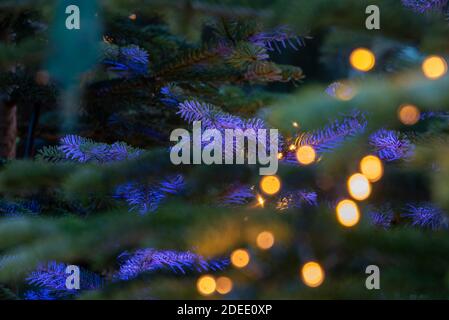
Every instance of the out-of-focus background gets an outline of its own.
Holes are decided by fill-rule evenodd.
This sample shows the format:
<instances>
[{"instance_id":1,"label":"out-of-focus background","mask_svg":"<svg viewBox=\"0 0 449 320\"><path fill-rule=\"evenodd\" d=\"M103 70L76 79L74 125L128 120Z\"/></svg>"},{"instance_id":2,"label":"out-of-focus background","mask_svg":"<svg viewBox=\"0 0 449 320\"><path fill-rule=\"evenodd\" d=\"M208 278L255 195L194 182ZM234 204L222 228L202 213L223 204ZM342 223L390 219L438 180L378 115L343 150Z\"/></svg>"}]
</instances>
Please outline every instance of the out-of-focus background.
<instances>
[{"instance_id":1,"label":"out-of-focus background","mask_svg":"<svg viewBox=\"0 0 449 320\"><path fill-rule=\"evenodd\" d=\"M168 0L117 0L99 1L4 0L0 2L0 299L272 299L422 299L447 298L449 293L449 182L449 79L447 75L449 20L448 0L296 0L218 1ZM201 121L204 129L279 130L278 171L274 176L259 176L259 165L173 165L170 161L170 133L177 128L191 129L193 121ZM67 266L79 267L79 274L68 271Z\"/></svg>"}]
</instances>

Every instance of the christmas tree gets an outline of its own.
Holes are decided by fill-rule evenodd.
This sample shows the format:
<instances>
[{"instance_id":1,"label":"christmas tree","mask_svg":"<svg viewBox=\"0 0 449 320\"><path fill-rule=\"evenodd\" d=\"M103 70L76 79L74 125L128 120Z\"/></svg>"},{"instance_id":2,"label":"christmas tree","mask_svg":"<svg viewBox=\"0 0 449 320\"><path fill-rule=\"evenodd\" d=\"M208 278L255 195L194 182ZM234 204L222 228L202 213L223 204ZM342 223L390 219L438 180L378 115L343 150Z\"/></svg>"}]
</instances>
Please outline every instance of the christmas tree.
<instances>
[{"instance_id":1,"label":"christmas tree","mask_svg":"<svg viewBox=\"0 0 449 320\"><path fill-rule=\"evenodd\" d=\"M449 223L449 154L448 1L426 0L204 1L177 0L45 1L1 1L0 7L0 297L6 299L54 300L59 299L242 299L448 298L449 292ZM215 134L214 139L197 141L197 147L179 143L173 132L194 132L196 124L201 131ZM255 132L242 142L215 139L230 132ZM267 152L265 161L249 147L252 143ZM193 152L177 163L173 154L188 150ZM278 166L274 173L260 174L275 161Z\"/></svg>"}]
</instances>

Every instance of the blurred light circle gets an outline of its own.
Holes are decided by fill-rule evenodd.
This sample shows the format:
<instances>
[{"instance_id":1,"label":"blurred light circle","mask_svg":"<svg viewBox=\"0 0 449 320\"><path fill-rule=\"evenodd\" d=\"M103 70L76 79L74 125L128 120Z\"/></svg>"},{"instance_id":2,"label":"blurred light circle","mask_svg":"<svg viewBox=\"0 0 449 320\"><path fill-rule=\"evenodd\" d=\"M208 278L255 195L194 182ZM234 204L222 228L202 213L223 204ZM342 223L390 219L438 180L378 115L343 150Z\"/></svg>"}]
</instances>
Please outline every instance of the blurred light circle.
<instances>
[{"instance_id":1,"label":"blurred light circle","mask_svg":"<svg viewBox=\"0 0 449 320\"><path fill-rule=\"evenodd\" d=\"M357 173L351 176L348 180L348 190L351 196L355 199L361 201L367 199L371 193L371 185L367 177L366 178L363 174Z\"/></svg>"},{"instance_id":2,"label":"blurred light circle","mask_svg":"<svg viewBox=\"0 0 449 320\"><path fill-rule=\"evenodd\" d=\"M375 56L371 50L364 48L358 48L353 51L352 52L350 56L350 63L352 67L360 71L366 72L371 70L375 65Z\"/></svg>"},{"instance_id":3,"label":"blurred light circle","mask_svg":"<svg viewBox=\"0 0 449 320\"><path fill-rule=\"evenodd\" d=\"M228 277L223 276L216 279L216 291L221 294L223 295L227 294L232 290L233 286L232 280Z\"/></svg>"},{"instance_id":4,"label":"blurred light circle","mask_svg":"<svg viewBox=\"0 0 449 320\"><path fill-rule=\"evenodd\" d=\"M422 69L425 76L430 79L434 80L439 78L446 74L447 70L447 63L444 58L434 55L430 56L425 59L422 65Z\"/></svg>"},{"instance_id":5,"label":"blurred light circle","mask_svg":"<svg viewBox=\"0 0 449 320\"><path fill-rule=\"evenodd\" d=\"M203 275L205 276L200 277L197 282L197 288L200 294L205 295L209 295L213 293L215 291L216 287L216 282L214 278L212 276L208 275Z\"/></svg>"},{"instance_id":6,"label":"blurred light circle","mask_svg":"<svg viewBox=\"0 0 449 320\"><path fill-rule=\"evenodd\" d=\"M263 177L260 183L260 187L262 191L266 194L271 195L278 193L281 187L281 183L280 179L276 176L272 175L274 176L267 176Z\"/></svg>"},{"instance_id":7,"label":"blurred light circle","mask_svg":"<svg viewBox=\"0 0 449 320\"><path fill-rule=\"evenodd\" d=\"M240 268L247 266L250 260L250 256L247 250L242 249L238 249L234 251L233 251L231 255L231 262L235 267Z\"/></svg>"},{"instance_id":8,"label":"blurred light circle","mask_svg":"<svg viewBox=\"0 0 449 320\"><path fill-rule=\"evenodd\" d=\"M399 119L403 124L408 125L413 125L417 123L419 121L420 117L420 113L419 109L415 106L414 105L406 104L399 107L398 114Z\"/></svg>"},{"instance_id":9,"label":"blurred light circle","mask_svg":"<svg viewBox=\"0 0 449 320\"><path fill-rule=\"evenodd\" d=\"M307 165L308 165L314 162L316 158L316 153L313 147L308 145L302 145L304 146L300 146L296 152L296 156L297 160L300 164Z\"/></svg>"},{"instance_id":10,"label":"blurred light circle","mask_svg":"<svg viewBox=\"0 0 449 320\"><path fill-rule=\"evenodd\" d=\"M360 163L360 169L362 173L366 178L372 182L375 182L379 180L383 175L383 164L381 160L376 156L372 155L368 155L363 158Z\"/></svg>"},{"instance_id":11,"label":"blurred light circle","mask_svg":"<svg viewBox=\"0 0 449 320\"><path fill-rule=\"evenodd\" d=\"M323 268L322 268L320 264L314 261L310 261L303 265L302 269L301 270L301 277L303 282L308 286L314 288L320 286L323 282L325 277Z\"/></svg>"},{"instance_id":12,"label":"blurred light circle","mask_svg":"<svg viewBox=\"0 0 449 320\"><path fill-rule=\"evenodd\" d=\"M264 250L270 249L274 244L275 238L274 240L274 236L271 232L267 231L262 231L264 232L259 233L256 239L257 245L260 248Z\"/></svg>"},{"instance_id":13,"label":"blurred light circle","mask_svg":"<svg viewBox=\"0 0 449 320\"><path fill-rule=\"evenodd\" d=\"M357 205L354 201L347 199L346 199L339 202L336 209L337 215L337 219L339 223L346 227L351 227L355 225L359 222L360 216L359 210Z\"/></svg>"}]
</instances>

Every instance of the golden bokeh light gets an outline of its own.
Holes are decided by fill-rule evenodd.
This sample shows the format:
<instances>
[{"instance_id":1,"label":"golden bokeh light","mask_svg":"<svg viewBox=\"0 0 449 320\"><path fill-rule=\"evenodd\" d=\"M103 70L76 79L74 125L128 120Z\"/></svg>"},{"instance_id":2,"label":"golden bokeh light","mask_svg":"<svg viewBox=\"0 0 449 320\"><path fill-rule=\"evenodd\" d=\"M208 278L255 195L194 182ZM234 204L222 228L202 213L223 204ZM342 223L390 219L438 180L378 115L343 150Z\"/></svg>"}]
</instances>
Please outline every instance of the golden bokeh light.
<instances>
[{"instance_id":1,"label":"golden bokeh light","mask_svg":"<svg viewBox=\"0 0 449 320\"><path fill-rule=\"evenodd\" d=\"M223 295L227 294L231 291L233 287L233 283L231 279L228 277L222 276L216 279L216 291L221 294Z\"/></svg>"},{"instance_id":2,"label":"golden bokeh light","mask_svg":"<svg viewBox=\"0 0 449 320\"><path fill-rule=\"evenodd\" d=\"M346 227L351 227L355 225L359 222L360 216L359 210L357 205L354 201L347 199L346 199L339 202L336 209L337 217L337 221L338 219L339 223Z\"/></svg>"},{"instance_id":3,"label":"golden bokeh light","mask_svg":"<svg viewBox=\"0 0 449 320\"><path fill-rule=\"evenodd\" d=\"M134 14L130 14L128 18L131 20L136 20L137 19L137 15L133 13Z\"/></svg>"},{"instance_id":4,"label":"golden bokeh light","mask_svg":"<svg viewBox=\"0 0 449 320\"><path fill-rule=\"evenodd\" d=\"M319 263L312 261L310 261L303 265L303 266L301 270L301 277L303 282L308 286L313 288L316 287L320 286L323 282L325 277L323 269Z\"/></svg>"},{"instance_id":5,"label":"golden bokeh light","mask_svg":"<svg viewBox=\"0 0 449 320\"><path fill-rule=\"evenodd\" d=\"M345 83L340 83L335 89L335 97L340 100L344 101L348 101L352 99L356 94L356 89L352 85Z\"/></svg>"},{"instance_id":6,"label":"golden bokeh light","mask_svg":"<svg viewBox=\"0 0 449 320\"><path fill-rule=\"evenodd\" d=\"M280 161L283 157L283 153L281 152L279 152L277 157Z\"/></svg>"},{"instance_id":7,"label":"golden bokeh light","mask_svg":"<svg viewBox=\"0 0 449 320\"><path fill-rule=\"evenodd\" d=\"M304 165L308 165L314 162L316 158L316 153L313 147L308 145L304 145L300 147L299 147L296 153L296 158L299 163Z\"/></svg>"},{"instance_id":8,"label":"golden bokeh light","mask_svg":"<svg viewBox=\"0 0 449 320\"><path fill-rule=\"evenodd\" d=\"M296 149L296 145L295 144L291 144L289 147L290 152L291 151L294 151Z\"/></svg>"},{"instance_id":9,"label":"golden bokeh light","mask_svg":"<svg viewBox=\"0 0 449 320\"><path fill-rule=\"evenodd\" d=\"M366 72L371 70L375 65L375 56L372 51L369 50L365 48L359 48L352 51L352 52L350 56L350 63L352 67L360 71Z\"/></svg>"},{"instance_id":10,"label":"golden bokeh light","mask_svg":"<svg viewBox=\"0 0 449 320\"><path fill-rule=\"evenodd\" d=\"M231 261L234 266L238 268L243 268L248 265L248 264L250 260L250 256L247 250L242 249L238 249L234 251L233 251L231 255Z\"/></svg>"},{"instance_id":11,"label":"golden bokeh light","mask_svg":"<svg viewBox=\"0 0 449 320\"><path fill-rule=\"evenodd\" d=\"M419 109L415 106L413 105L407 104L399 107L398 114L399 119L403 124L408 125L413 125L417 123L419 121L420 117L420 113Z\"/></svg>"},{"instance_id":12,"label":"golden bokeh light","mask_svg":"<svg viewBox=\"0 0 449 320\"><path fill-rule=\"evenodd\" d=\"M292 121L292 126L296 128L299 128L299 126L298 122L294 121L293 123Z\"/></svg>"},{"instance_id":13,"label":"golden bokeh light","mask_svg":"<svg viewBox=\"0 0 449 320\"><path fill-rule=\"evenodd\" d=\"M258 195L257 198L258 205L260 205L263 209L265 201L263 197L260 195Z\"/></svg>"},{"instance_id":14,"label":"golden bokeh light","mask_svg":"<svg viewBox=\"0 0 449 320\"><path fill-rule=\"evenodd\" d=\"M446 74L447 70L447 63L444 58L434 55L435 56L430 56L425 59L422 64L422 70L425 76L430 79L434 80L439 78Z\"/></svg>"},{"instance_id":15,"label":"golden bokeh light","mask_svg":"<svg viewBox=\"0 0 449 320\"><path fill-rule=\"evenodd\" d=\"M369 181L374 182L380 180L383 175L383 164L381 160L376 156L372 155L368 155L363 158L360 163L360 169L362 173Z\"/></svg>"},{"instance_id":16,"label":"golden bokeh light","mask_svg":"<svg viewBox=\"0 0 449 320\"><path fill-rule=\"evenodd\" d=\"M274 240L275 242L274 236L271 232L267 231L262 231L264 232L259 233L256 239L257 246L261 249L265 250L270 249L274 244Z\"/></svg>"},{"instance_id":17,"label":"golden bokeh light","mask_svg":"<svg viewBox=\"0 0 449 320\"><path fill-rule=\"evenodd\" d=\"M367 177L362 174L358 173L356 173L351 176L348 180L347 184L348 186L348 190L351 196L355 199L361 201L367 199L371 193L371 185Z\"/></svg>"},{"instance_id":18,"label":"golden bokeh light","mask_svg":"<svg viewBox=\"0 0 449 320\"><path fill-rule=\"evenodd\" d=\"M215 291L216 287L216 283L215 278L209 275L205 275L201 277L200 277L197 282L197 289L200 294L205 295L209 295L213 293Z\"/></svg>"},{"instance_id":19,"label":"golden bokeh light","mask_svg":"<svg viewBox=\"0 0 449 320\"><path fill-rule=\"evenodd\" d=\"M263 177L260 183L260 187L262 191L266 194L271 195L273 195L279 192L281 188L281 183L280 179L276 176L266 176L264 177Z\"/></svg>"}]
</instances>

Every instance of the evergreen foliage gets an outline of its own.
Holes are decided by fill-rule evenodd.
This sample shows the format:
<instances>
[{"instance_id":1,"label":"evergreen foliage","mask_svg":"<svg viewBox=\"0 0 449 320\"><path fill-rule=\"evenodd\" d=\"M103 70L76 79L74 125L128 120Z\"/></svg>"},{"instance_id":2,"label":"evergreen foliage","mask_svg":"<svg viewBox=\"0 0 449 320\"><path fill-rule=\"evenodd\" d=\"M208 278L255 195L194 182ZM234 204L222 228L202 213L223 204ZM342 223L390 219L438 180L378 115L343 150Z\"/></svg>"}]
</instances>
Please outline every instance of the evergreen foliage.
<instances>
[{"instance_id":1,"label":"evergreen foliage","mask_svg":"<svg viewBox=\"0 0 449 320\"><path fill-rule=\"evenodd\" d=\"M365 27L365 8L373 1L349 0L198 1L127 1L123 0L97 1L99 12L82 20L101 23L103 39L96 50L96 64L77 74L75 68L83 63L83 46L79 43L71 61L63 61L74 73L70 79L61 80L52 71L51 47L71 40L53 35L54 15L62 14L54 1L1 1L0 6L0 235L0 299L69 299L202 298L195 286L200 274L227 275L235 282L229 298L301 299L306 298L449 298L449 243L448 224L449 202L449 76L430 81L422 74L421 63L430 53L449 59L448 1L374 1L381 10L381 31L368 31ZM170 134L174 128L190 129L193 121L201 121L204 129L280 129L279 172L282 190L271 197L262 192L256 166L246 165L173 165L169 158ZM335 217L336 204L347 196L347 177L359 170L360 159L371 153L383 160L384 176L374 185L370 199L358 202L362 221L350 230L341 226ZM311 260L319 261L327 275L321 287L311 289L300 281L300 266ZM347 63L353 48L368 47L376 56L375 68L367 74L355 70ZM365 290L365 267L378 264L382 273L382 290ZM416 105L421 113L415 125L408 126L398 120L398 107L406 103ZM69 265L81 266L81 291L65 288L65 268ZM234 250L243 247L250 253L250 264L243 269L235 268L229 258ZM306 145L316 150L316 160L309 166L297 162L296 149ZM256 241L257 235L269 229L276 241L270 250L261 250ZM63 127L68 118L74 126Z\"/></svg>"}]
</instances>

